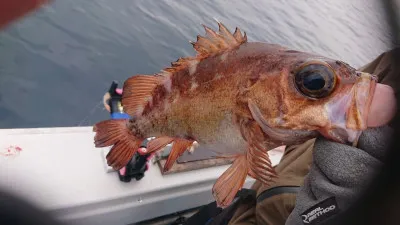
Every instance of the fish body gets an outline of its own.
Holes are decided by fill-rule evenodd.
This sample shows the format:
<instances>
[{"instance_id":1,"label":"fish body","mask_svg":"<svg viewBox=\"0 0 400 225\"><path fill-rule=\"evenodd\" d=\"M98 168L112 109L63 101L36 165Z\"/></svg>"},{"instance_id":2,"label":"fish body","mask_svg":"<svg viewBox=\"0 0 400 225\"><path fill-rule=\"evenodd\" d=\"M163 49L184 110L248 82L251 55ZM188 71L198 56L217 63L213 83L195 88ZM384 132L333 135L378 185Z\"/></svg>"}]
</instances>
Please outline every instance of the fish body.
<instances>
[{"instance_id":1,"label":"fish body","mask_svg":"<svg viewBox=\"0 0 400 225\"><path fill-rule=\"evenodd\" d=\"M219 33L205 26L206 36L199 36L193 45L198 54L194 57L181 58L169 67L154 75L136 75L126 80L123 89L122 103L125 112L133 117L128 120L110 120L99 122L94 127L95 135L95 143L97 147L113 146L107 157L108 164L116 169L126 165L143 140L149 137L157 137L148 143L148 152L158 151L168 144L174 142L164 170L168 170L182 153L190 148L195 142L211 150L220 157L235 157L234 161L230 168L222 174L213 187L213 193L218 205L222 207L229 205L248 175L266 184L270 183L278 176L272 167L267 152L279 146L299 143L321 134L337 142L355 144L362 130L367 129L369 107L379 101L373 98L375 92L387 88L379 85L373 75L358 72L346 63L314 54L292 50L278 45L256 42L248 42L246 34L242 35L238 27L232 35L223 24L219 23ZM388 112L386 117L376 124L385 124L390 116Z\"/></svg>"},{"instance_id":2,"label":"fish body","mask_svg":"<svg viewBox=\"0 0 400 225\"><path fill-rule=\"evenodd\" d=\"M274 45L259 43L246 43L238 48L224 54L213 56L192 64L185 70L167 79L164 83L160 84L151 105L145 109L137 120L129 122L135 124L140 124L136 129L146 137L153 136L162 136L177 137L194 140L221 156L244 153L247 145L238 125L235 120L236 116L240 116L241 106L238 100L246 90L249 80L256 79L261 70L270 71L269 64L265 64L266 52L270 53L275 51L278 55L281 48ZM278 56L269 61L280 60Z\"/></svg>"}]
</instances>

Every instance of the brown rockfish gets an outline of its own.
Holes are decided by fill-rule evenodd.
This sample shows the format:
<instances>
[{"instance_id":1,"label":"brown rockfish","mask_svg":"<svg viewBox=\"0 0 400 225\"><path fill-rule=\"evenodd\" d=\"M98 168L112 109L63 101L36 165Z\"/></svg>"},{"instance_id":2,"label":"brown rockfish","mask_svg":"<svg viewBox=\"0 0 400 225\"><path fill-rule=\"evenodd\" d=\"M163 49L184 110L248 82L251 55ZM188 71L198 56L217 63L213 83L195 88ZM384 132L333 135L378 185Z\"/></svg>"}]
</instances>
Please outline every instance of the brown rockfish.
<instances>
[{"instance_id":1,"label":"brown rockfish","mask_svg":"<svg viewBox=\"0 0 400 225\"><path fill-rule=\"evenodd\" d=\"M280 146L297 144L321 134L333 141L349 144L355 144L362 131L369 127L380 126L387 123L393 116L395 109L395 99L393 90L388 86L377 83L375 76L358 71L346 63L315 54L292 50L278 45L247 41L247 36L237 28L233 34L222 24L218 22L219 28L218 32L204 25L206 36L197 35L197 41L192 44L197 53L195 57L180 58L169 67L154 75L135 75L126 80L123 86L122 104L124 111L130 115L131 119L113 119L100 122L94 125L96 147L113 146L107 157L108 164L117 170L127 164L144 139L151 137L157 137L148 143L148 153L160 150L168 144L173 143L171 152L164 169L168 170L182 153L191 147L194 142L213 150L219 157L235 157L234 162L218 179L211 190L218 205L222 207L229 205L243 185L248 175L265 184L270 184L279 174L275 173L267 153L270 150Z\"/></svg>"}]
</instances>

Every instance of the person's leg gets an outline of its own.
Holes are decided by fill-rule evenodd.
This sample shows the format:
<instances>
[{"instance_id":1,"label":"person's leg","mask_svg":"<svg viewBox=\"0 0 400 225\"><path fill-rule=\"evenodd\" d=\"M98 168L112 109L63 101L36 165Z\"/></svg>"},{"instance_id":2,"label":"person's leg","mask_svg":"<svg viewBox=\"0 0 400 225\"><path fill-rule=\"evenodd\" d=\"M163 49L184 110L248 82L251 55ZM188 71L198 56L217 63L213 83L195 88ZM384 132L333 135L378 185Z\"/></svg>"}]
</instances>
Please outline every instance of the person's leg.
<instances>
[{"instance_id":1,"label":"person's leg","mask_svg":"<svg viewBox=\"0 0 400 225\"><path fill-rule=\"evenodd\" d=\"M238 225L244 225L257 224L256 221L256 213L255 215L256 207L256 199L250 199L244 203L237 208L234 214L230 220L228 224L233 225L231 224ZM254 189L252 190L256 190L258 189Z\"/></svg>"},{"instance_id":2,"label":"person's leg","mask_svg":"<svg viewBox=\"0 0 400 225\"><path fill-rule=\"evenodd\" d=\"M236 210L231 219L229 222L230 225L241 225L256 224L256 217L255 213L256 207L256 200L255 198L251 200L250 199L245 203L240 205ZM258 191L261 187L261 182L256 181L252 186L250 189L255 190L258 194Z\"/></svg>"}]
</instances>

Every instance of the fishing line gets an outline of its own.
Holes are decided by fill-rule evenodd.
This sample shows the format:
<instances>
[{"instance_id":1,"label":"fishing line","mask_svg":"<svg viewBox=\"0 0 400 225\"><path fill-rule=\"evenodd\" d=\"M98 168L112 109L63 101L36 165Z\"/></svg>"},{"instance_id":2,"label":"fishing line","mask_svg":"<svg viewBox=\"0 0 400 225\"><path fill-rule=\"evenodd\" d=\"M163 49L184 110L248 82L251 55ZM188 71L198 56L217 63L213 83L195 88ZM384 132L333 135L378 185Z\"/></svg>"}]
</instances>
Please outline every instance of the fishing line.
<instances>
[{"instance_id":1,"label":"fishing line","mask_svg":"<svg viewBox=\"0 0 400 225\"><path fill-rule=\"evenodd\" d=\"M92 108L87 116L86 116L79 122L77 126L79 127L83 125L83 123L85 123L89 124L90 122L89 118L93 116L93 114L97 112L97 108L98 110L103 104L103 100L101 100L93 107ZM104 106L102 109L105 110Z\"/></svg>"}]
</instances>

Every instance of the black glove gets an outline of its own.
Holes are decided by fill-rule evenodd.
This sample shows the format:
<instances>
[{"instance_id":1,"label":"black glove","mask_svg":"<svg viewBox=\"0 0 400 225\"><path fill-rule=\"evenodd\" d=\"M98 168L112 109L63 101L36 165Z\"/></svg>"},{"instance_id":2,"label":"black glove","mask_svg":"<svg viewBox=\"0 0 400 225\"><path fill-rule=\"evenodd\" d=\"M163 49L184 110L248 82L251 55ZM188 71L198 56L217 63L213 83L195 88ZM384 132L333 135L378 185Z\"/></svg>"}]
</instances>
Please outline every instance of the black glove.
<instances>
[{"instance_id":1,"label":"black glove","mask_svg":"<svg viewBox=\"0 0 400 225\"><path fill-rule=\"evenodd\" d=\"M393 132L392 128L386 126L378 128L368 129L360 136L357 148L339 143L329 141L323 137L318 137L314 145L313 156L313 163L301 189L297 196L295 207L286 222L287 225L302 224L315 224L337 214L339 211L347 209L368 186L374 177L380 170L390 143L390 139Z\"/></svg>"}]
</instances>

